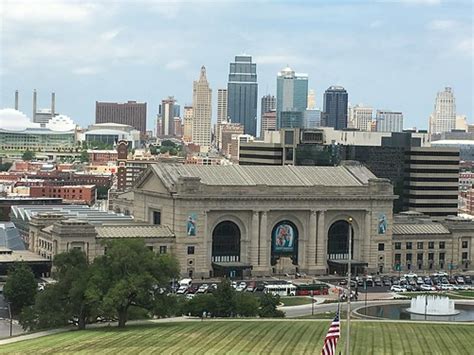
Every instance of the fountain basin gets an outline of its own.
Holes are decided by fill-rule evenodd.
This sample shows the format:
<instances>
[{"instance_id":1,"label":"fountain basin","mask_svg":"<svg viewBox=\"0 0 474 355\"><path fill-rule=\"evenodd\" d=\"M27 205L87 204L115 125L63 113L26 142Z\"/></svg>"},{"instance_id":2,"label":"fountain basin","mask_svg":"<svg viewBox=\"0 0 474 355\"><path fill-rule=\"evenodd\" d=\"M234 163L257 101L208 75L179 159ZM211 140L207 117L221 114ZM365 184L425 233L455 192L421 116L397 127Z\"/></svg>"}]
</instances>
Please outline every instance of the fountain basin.
<instances>
[{"instance_id":1,"label":"fountain basin","mask_svg":"<svg viewBox=\"0 0 474 355\"><path fill-rule=\"evenodd\" d=\"M420 295L411 299L411 306L406 310L411 313L423 315L440 316L446 316L455 315L460 313L460 311L456 310L454 301L449 299L448 297L435 295Z\"/></svg>"}]
</instances>

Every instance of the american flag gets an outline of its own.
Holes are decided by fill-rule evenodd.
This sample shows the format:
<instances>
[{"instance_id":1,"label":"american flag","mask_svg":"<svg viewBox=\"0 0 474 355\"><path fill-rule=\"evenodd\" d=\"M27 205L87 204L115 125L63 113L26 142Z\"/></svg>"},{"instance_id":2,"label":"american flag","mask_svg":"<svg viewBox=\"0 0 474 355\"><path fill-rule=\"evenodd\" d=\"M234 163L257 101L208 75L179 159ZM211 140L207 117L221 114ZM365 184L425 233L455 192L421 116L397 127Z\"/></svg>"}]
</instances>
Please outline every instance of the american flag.
<instances>
[{"instance_id":1,"label":"american flag","mask_svg":"<svg viewBox=\"0 0 474 355\"><path fill-rule=\"evenodd\" d=\"M324 345L322 351L322 355L335 355L336 353L336 348L337 342L340 336L340 327L339 310L339 306L335 316L330 326L324 342Z\"/></svg>"}]
</instances>

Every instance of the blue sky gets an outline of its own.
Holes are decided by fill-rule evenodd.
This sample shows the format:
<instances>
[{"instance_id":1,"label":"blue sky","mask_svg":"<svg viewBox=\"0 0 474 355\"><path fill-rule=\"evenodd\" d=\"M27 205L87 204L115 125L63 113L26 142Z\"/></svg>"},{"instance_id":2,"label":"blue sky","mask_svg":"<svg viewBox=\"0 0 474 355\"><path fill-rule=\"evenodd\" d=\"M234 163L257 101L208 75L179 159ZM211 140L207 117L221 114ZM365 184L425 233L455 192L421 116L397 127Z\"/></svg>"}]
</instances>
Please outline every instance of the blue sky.
<instances>
[{"instance_id":1,"label":"blue sky","mask_svg":"<svg viewBox=\"0 0 474 355\"><path fill-rule=\"evenodd\" d=\"M239 53L252 54L257 65L259 96L269 93L275 94L276 73L288 64L296 71L309 74L309 87L316 91L316 105L322 107L322 94L329 85L342 85L348 90L350 103L365 103L375 108L401 110L405 115L405 127L427 128L427 119L433 108L436 92L448 85L454 88L458 114L467 114L469 122L473 122L473 6L470 0L329 1L170 1L137 0L94 1L4 0L0 6L0 108L13 107L14 89L20 90L20 109L31 117L33 88L39 92L39 107L49 107L51 90L56 92L57 110L84 126L94 121L96 101L144 101L148 103L148 126L152 124L162 98L173 94L181 105L192 101L192 81L198 79L200 66L206 65L213 96L213 105L216 106L217 89L226 87L229 62Z\"/></svg>"}]
</instances>

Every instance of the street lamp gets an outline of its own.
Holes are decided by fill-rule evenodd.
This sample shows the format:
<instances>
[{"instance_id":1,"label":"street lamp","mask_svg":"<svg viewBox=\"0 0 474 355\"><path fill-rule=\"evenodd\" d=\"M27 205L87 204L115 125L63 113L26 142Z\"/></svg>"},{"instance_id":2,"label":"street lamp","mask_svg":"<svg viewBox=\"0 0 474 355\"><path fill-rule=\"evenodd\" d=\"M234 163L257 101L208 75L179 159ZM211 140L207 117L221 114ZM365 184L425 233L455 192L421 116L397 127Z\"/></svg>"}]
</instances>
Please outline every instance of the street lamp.
<instances>
[{"instance_id":1,"label":"street lamp","mask_svg":"<svg viewBox=\"0 0 474 355\"><path fill-rule=\"evenodd\" d=\"M353 221L352 217L349 217L348 220L349 227L348 234L348 249L349 247L348 254L348 292L347 315L347 333L346 350L346 354L349 355L350 353L350 323L351 301L351 266L352 250L351 252L352 246L352 221Z\"/></svg>"}]
</instances>

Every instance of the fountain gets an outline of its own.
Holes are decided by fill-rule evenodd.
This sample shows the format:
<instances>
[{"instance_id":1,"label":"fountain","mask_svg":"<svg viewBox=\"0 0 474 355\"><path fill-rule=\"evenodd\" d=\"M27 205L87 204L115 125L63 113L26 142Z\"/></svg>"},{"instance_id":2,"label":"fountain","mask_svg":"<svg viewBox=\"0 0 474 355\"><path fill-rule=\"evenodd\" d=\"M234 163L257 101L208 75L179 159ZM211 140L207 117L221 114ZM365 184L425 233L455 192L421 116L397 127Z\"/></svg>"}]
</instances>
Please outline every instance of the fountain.
<instances>
[{"instance_id":1,"label":"fountain","mask_svg":"<svg viewBox=\"0 0 474 355\"><path fill-rule=\"evenodd\" d=\"M434 295L420 295L415 298L411 298L411 307L407 309L408 312L416 314L428 315L437 316L447 316L459 314L461 312L456 310L454 302L447 297L440 296Z\"/></svg>"}]
</instances>

